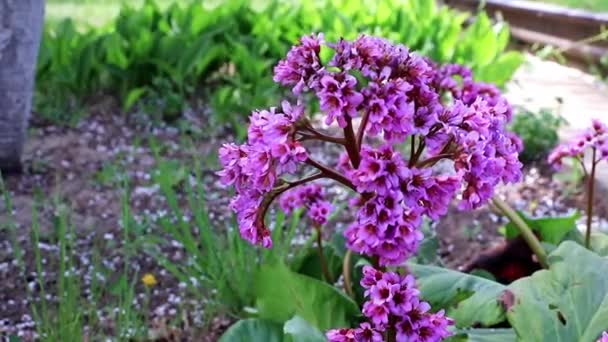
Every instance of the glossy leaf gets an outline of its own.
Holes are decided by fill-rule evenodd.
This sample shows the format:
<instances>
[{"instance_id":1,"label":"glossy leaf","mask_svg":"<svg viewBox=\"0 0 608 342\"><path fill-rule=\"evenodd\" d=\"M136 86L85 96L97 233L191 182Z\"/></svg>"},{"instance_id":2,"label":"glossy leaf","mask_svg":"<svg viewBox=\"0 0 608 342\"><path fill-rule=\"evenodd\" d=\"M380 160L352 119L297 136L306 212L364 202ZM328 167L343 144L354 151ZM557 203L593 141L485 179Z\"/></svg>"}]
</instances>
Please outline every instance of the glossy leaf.
<instances>
[{"instance_id":1,"label":"glossy leaf","mask_svg":"<svg viewBox=\"0 0 608 342\"><path fill-rule=\"evenodd\" d=\"M276 342L281 342L285 341L281 324L261 319L246 319L237 322L226 331L219 340L219 342L249 342L253 341Z\"/></svg>"},{"instance_id":2,"label":"glossy leaf","mask_svg":"<svg viewBox=\"0 0 608 342\"><path fill-rule=\"evenodd\" d=\"M289 342L325 342L326 340L325 336L317 329L312 326L305 320L299 316L296 316L286 322L283 328L283 331L285 335L285 340Z\"/></svg>"},{"instance_id":3,"label":"glossy leaf","mask_svg":"<svg viewBox=\"0 0 608 342\"><path fill-rule=\"evenodd\" d=\"M522 218L532 229L540 234L542 241L557 245L565 238L568 233L576 228L576 221L581 215L577 212L569 216L556 217L530 218L520 212L519 213ZM505 235L507 239L512 239L519 235L519 231L517 229L512 223L507 223L506 228Z\"/></svg>"},{"instance_id":4,"label":"glossy leaf","mask_svg":"<svg viewBox=\"0 0 608 342\"><path fill-rule=\"evenodd\" d=\"M257 299L257 306L260 317L278 322L284 322L296 315L300 316L316 328L323 331L336 327L349 326L351 321L360 314L357 304L336 288L322 281L290 271L282 262L269 265L263 265L255 278L254 286Z\"/></svg>"},{"instance_id":5,"label":"glossy leaf","mask_svg":"<svg viewBox=\"0 0 608 342\"><path fill-rule=\"evenodd\" d=\"M505 317L504 309L499 301L505 286L491 280L452 270L439 267L414 264L408 264L410 269L417 279L422 298L438 309L446 309L448 316L454 319L457 327L469 327L474 325L491 326L504 321Z\"/></svg>"},{"instance_id":6,"label":"glossy leaf","mask_svg":"<svg viewBox=\"0 0 608 342\"><path fill-rule=\"evenodd\" d=\"M515 332L511 329L504 328L500 329L492 329L488 328L486 329L462 329L456 332L454 336L445 341L448 342L516 342L516 337Z\"/></svg>"},{"instance_id":7,"label":"glossy leaf","mask_svg":"<svg viewBox=\"0 0 608 342\"><path fill-rule=\"evenodd\" d=\"M514 303L507 313L508 319L520 339L524 341L595 341L602 332L608 329L608 265L608 259L597 254L572 241L565 241L548 257L549 269L536 272L532 276L518 280L509 286L508 290L512 292Z\"/></svg>"}]
</instances>

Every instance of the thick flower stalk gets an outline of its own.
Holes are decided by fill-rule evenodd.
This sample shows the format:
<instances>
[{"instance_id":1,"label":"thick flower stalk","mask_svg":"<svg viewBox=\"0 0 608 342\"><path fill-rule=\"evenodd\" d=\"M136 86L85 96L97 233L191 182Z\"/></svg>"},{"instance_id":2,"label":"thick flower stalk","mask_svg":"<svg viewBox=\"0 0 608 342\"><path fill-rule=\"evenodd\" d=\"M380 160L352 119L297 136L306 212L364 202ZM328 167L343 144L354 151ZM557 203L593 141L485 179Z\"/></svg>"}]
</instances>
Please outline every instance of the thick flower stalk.
<instances>
[{"instance_id":1,"label":"thick flower stalk","mask_svg":"<svg viewBox=\"0 0 608 342\"><path fill-rule=\"evenodd\" d=\"M579 162L587 177L587 216L585 240L586 247L590 247L591 227L593 212L594 187L595 180L596 166L603 161L608 161L608 126L598 119L594 119L591 126L571 141L556 147L548 157L548 162L557 169L562 167L563 158L573 158ZM591 152L590 173L584 163L585 153L590 150Z\"/></svg>"},{"instance_id":2,"label":"thick flower stalk","mask_svg":"<svg viewBox=\"0 0 608 342\"><path fill-rule=\"evenodd\" d=\"M284 101L281 108L254 111L251 116L247 142L241 145L227 144L220 149L221 182L235 187L237 194L230 205L236 214L242 236L249 241L269 248L273 244L264 217L271 203L281 195L281 206L287 211L304 206L315 226L325 223L332 208L318 186L304 185L322 178L331 179L351 189L351 207L355 212L355 220L346 230L347 248L374 259L376 268L401 264L415 253L423 236L419 228L425 216L435 220L446 214L450 202L456 197L462 210L478 208L492 198L495 186L502 182L516 182L521 176L521 163L517 160L522 142L504 128L511 119L511 107L494 86L474 81L470 70L460 65L439 65L410 51L402 45L394 45L381 38L362 35L354 41L341 40L326 45L321 34L302 37L302 39L275 68L274 81L289 87L298 98L297 104ZM338 145L345 152L333 165L320 163L306 149L307 141L315 140ZM326 125L336 125L339 133L330 134L314 127L305 114L304 101L318 101ZM402 337L399 326L404 315L390 314L388 330ZM321 62L320 51L329 47L335 53L328 63ZM371 329L376 331L380 326L372 319ZM434 336L418 340L435 341Z\"/></svg>"}]
</instances>

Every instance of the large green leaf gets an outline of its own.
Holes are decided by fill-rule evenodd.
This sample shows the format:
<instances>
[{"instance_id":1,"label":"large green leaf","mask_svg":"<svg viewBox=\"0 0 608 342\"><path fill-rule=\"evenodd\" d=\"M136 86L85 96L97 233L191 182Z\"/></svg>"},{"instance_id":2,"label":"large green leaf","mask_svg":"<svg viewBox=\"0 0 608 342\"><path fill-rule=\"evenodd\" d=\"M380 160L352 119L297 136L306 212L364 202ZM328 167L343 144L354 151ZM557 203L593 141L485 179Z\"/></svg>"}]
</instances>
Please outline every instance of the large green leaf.
<instances>
[{"instance_id":1,"label":"large green leaf","mask_svg":"<svg viewBox=\"0 0 608 342\"><path fill-rule=\"evenodd\" d=\"M324 278L320 262L319 252L317 247L310 247L301 256L301 257L295 260L292 268L298 273L306 275L314 278L323 280ZM336 254L335 250L329 246L323 246L324 254L327 264L328 270L332 277L331 281L335 281L342 269L342 258Z\"/></svg>"},{"instance_id":2,"label":"large green leaf","mask_svg":"<svg viewBox=\"0 0 608 342\"><path fill-rule=\"evenodd\" d=\"M531 276L516 281L507 288L512 292L513 306L508 310L507 315L509 321L522 341L553 341L557 342L584 341L595 341L601 332L608 329L608 258L600 256L571 241L565 241L548 258L549 270L538 271Z\"/></svg>"},{"instance_id":3,"label":"large green leaf","mask_svg":"<svg viewBox=\"0 0 608 342\"><path fill-rule=\"evenodd\" d=\"M260 317L278 322L285 322L295 315L301 316L313 326L322 331L337 327L349 326L351 321L360 313L357 304L336 288L322 281L290 271L284 264L278 263L263 265L256 275L254 285Z\"/></svg>"},{"instance_id":4,"label":"large green leaf","mask_svg":"<svg viewBox=\"0 0 608 342\"><path fill-rule=\"evenodd\" d=\"M500 86L509 81L515 72L521 65L524 61L524 56L519 52L513 50L501 55L493 62L481 68L478 78L481 80L494 83Z\"/></svg>"},{"instance_id":5,"label":"large green leaf","mask_svg":"<svg viewBox=\"0 0 608 342\"><path fill-rule=\"evenodd\" d=\"M519 212L519 214L522 218L532 229L540 234L542 241L557 245L561 242L568 233L576 228L576 220L581 216L577 211L570 216L556 217L528 218L524 213ZM518 229L511 222L506 225L506 239L512 239L519 235Z\"/></svg>"},{"instance_id":6,"label":"large green leaf","mask_svg":"<svg viewBox=\"0 0 608 342\"><path fill-rule=\"evenodd\" d=\"M593 251L602 256L608 256L608 236L607 234L599 233L593 233L591 236L590 243L591 241L591 247Z\"/></svg>"},{"instance_id":7,"label":"large green leaf","mask_svg":"<svg viewBox=\"0 0 608 342\"><path fill-rule=\"evenodd\" d=\"M516 337L515 332L511 329L504 328L500 329L491 329L466 329L458 330L455 335L447 340L449 342L516 342Z\"/></svg>"},{"instance_id":8,"label":"large green leaf","mask_svg":"<svg viewBox=\"0 0 608 342\"><path fill-rule=\"evenodd\" d=\"M469 327L475 325L491 326L505 320L505 313L499 299L506 287L491 280L460 272L439 267L414 264L408 264L411 270L417 279L422 298L430 303L433 307L446 309L448 316L455 320L456 326L461 327Z\"/></svg>"},{"instance_id":9,"label":"large green leaf","mask_svg":"<svg viewBox=\"0 0 608 342\"><path fill-rule=\"evenodd\" d=\"M312 326L305 320L299 316L295 316L284 324L283 330L285 335L285 340L288 342L325 342L326 340L325 336L317 329Z\"/></svg>"},{"instance_id":10,"label":"large green leaf","mask_svg":"<svg viewBox=\"0 0 608 342\"><path fill-rule=\"evenodd\" d=\"M282 325L274 322L260 319L247 319L239 321L230 327L222 336L219 340L219 342L249 342L253 341L276 342L284 342Z\"/></svg>"}]
</instances>

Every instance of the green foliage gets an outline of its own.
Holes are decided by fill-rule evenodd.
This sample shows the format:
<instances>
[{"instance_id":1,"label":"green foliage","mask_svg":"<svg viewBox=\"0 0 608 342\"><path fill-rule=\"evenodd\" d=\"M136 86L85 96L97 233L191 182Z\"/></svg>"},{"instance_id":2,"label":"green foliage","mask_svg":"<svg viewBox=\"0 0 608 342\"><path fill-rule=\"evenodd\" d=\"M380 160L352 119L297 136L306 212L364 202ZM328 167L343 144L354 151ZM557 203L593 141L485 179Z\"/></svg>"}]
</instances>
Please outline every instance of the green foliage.
<instances>
[{"instance_id":1,"label":"green foliage","mask_svg":"<svg viewBox=\"0 0 608 342\"><path fill-rule=\"evenodd\" d=\"M608 259L598 255L573 242L567 241L559 246L557 250L550 254L548 261L550 265L549 270L543 270L513 283L509 288L514 297L514 303L507 313L507 317L521 340L528 341L595 341L608 326L608 279L606 275L608 271Z\"/></svg>"},{"instance_id":2,"label":"green foliage","mask_svg":"<svg viewBox=\"0 0 608 342\"><path fill-rule=\"evenodd\" d=\"M556 245L563 241L566 236L571 232L576 229L576 221L580 218L580 214L576 212L569 216L557 217L553 217L531 218L520 212L518 212L521 218L529 225L531 229L539 234L542 241L545 242ZM509 222L504 229L505 237L508 239L513 239L519 235L519 231L513 223Z\"/></svg>"},{"instance_id":3,"label":"green foliage","mask_svg":"<svg viewBox=\"0 0 608 342\"><path fill-rule=\"evenodd\" d=\"M480 325L485 326L492 326L505 320L504 310L499 301L501 294L505 289L504 285L487 279L439 267L414 264L409 264L410 269L417 279L422 298L430 303L435 309L445 309L448 316L454 319L457 327L467 327Z\"/></svg>"},{"instance_id":4,"label":"green foliage","mask_svg":"<svg viewBox=\"0 0 608 342\"><path fill-rule=\"evenodd\" d=\"M313 327L306 321L302 318L298 316L294 316L293 318L286 322L281 330L281 324L267 320L259 319L247 319L239 321L229 328L220 338L219 342L248 342L253 341L276 342L322 342L326 341L325 336L318 330Z\"/></svg>"},{"instance_id":5,"label":"green foliage","mask_svg":"<svg viewBox=\"0 0 608 342\"><path fill-rule=\"evenodd\" d=\"M591 249L596 253L601 256L605 256L604 257L608 256L608 235L601 233L592 233L591 236Z\"/></svg>"},{"instance_id":6,"label":"green foliage","mask_svg":"<svg viewBox=\"0 0 608 342\"><path fill-rule=\"evenodd\" d=\"M516 342L516 337L515 332L511 329L501 328L503 329L495 329L481 328L479 329L464 329L456 331L454 336L446 340L449 342Z\"/></svg>"},{"instance_id":7,"label":"green foliage","mask_svg":"<svg viewBox=\"0 0 608 342\"><path fill-rule=\"evenodd\" d=\"M241 285L250 283L257 268L262 261L255 249L241 238L236 228L232 226L223 227L219 232L215 230L210 220L205 201L205 194L200 176L200 170L194 170L196 182L183 182L187 175L185 166L177 162L157 158L157 167L153 175L154 183L158 185L169 207L170 216L176 217L176 222L167 217L161 218L159 222L163 232L183 245L191 261L183 264L175 264L162 253L160 248L168 239L158 234L148 234L140 239L139 243L145 251L154 257L166 269L181 282L187 284L193 291L200 292L202 288L212 305L219 310L239 314L244 307L253 305L255 299L251 287ZM185 192L186 206L192 213L193 222L186 220L184 208L180 206L177 188L182 183Z\"/></svg>"},{"instance_id":8,"label":"green foliage","mask_svg":"<svg viewBox=\"0 0 608 342\"><path fill-rule=\"evenodd\" d=\"M296 315L300 316L316 328L322 331L336 327L349 326L353 319L360 314L358 305L343 293L332 286L320 280L292 272L282 263L275 263L262 266L255 278L254 284L257 301L256 305L261 318L267 319L277 322L284 322Z\"/></svg>"},{"instance_id":9,"label":"green foliage","mask_svg":"<svg viewBox=\"0 0 608 342\"><path fill-rule=\"evenodd\" d=\"M554 114L551 110L546 109L542 109L537 113L522 109L515 115L511 124L510 129L518 135L522 140L524 145L524 149L520 155L520 160L524 163L528 163L544 159L557 144L559 140L558 133L558 129L567 122L562 117Z\"/></svg>"},{"instance_id":10,"label":"green foliage","mask_svg":"<svg viewBox=\"0 0 608 342\"><path fill-rule=\"evenodd\" d=\"M325 336L317 329L312 326L305 320L299 316L295 316L284 324L284 332L286 335L286 340L289 342L322 342L326 341Z\"/></svg>"},{"instance_id":11,"label":"green foliage","mask_svg":"<svg viewBox=\"0 0 608 342\"><path fill-rule=\"evenodd\" d=\"M213 107L212 125L229 124L237 130L249 108L259 108L274 104L281 93L272 81L271 70L301 35L323 31L331 41L341 37L353 38L362 33L379 35L401 43L439 62L458 62L471 66L480 80L504 84L523 60L517 52L504 53L509 37L508 27L503 23L493 24L484 13L479 14L468 28L462 28L468 16L435 4L435 0L382 1L366 1L328 0L301 3L272 0L256 2L233 0L210 6L203 6L197 1L183 1L167 5L165 0L146 0L139 8L123 5L117 17L105 26L80 29L69 19L46 27L41 47L37 76L37 110L55 121L75 123L83 113L80 109L92 97L100 93L117 96L124 111L140 108L147 112L156 110L158 118L171 119L179 116L190 100L202 94Z\"/></svg>"},{"instance_id":12,"label":"green foliage","mask_svg":"<svg viewBox=\"0 0 608 342\"><path fill-rule=\"evenodd\" d=\"M532 0L537 2L539 1L546 2L558 5L565 6L577 9L583 9L598 12L608 12L608 3L603 0Z\"/></svg>"},{"instance_id":13,"label":"green foliage","mask_svg":"<svg viewBox=\"0 0 608 342\"><path fill-rule=\"evenodd\" d=\"M284 338L281 324L266 320L258 319L246 319L237 322L226 331L219 340L219 342L241 342L258 341L279 342L283 342Z\"/></svg>"}]
</instances>

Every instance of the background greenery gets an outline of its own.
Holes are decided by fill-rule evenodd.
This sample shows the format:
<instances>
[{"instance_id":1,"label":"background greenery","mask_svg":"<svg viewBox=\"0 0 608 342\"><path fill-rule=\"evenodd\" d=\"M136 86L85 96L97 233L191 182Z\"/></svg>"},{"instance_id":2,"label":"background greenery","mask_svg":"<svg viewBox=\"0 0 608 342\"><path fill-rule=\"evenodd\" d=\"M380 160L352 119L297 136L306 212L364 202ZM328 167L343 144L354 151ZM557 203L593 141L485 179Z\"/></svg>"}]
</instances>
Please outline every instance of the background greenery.
<instances>
[{"instance_id":1,"label":"background greenery","mask_svg":"<svg viewBox=\"0 0 608 342\"><path fill-rule=\"evenodd\" d=\"M335 40L340 37L353 38L362 33L378 35L403 44L439 62L454 62L470 65L478 79L503 85L522 62L521 53L505 51L509 40L509 28L502 22L492 23L484 13L472 17L435 4L435 0L375 1L320 0L303 2L274 0L260 1L233 0L212 2L151 0L120 3L116 1L95 2L87 1L74 2L54 0L48 6L48 19L41 49L37 77L36 109L41 115L56 122L74 124L85 113L84 106L101 94L115 96L124 112L140 109L156 117L170 120L180 116L184 108L193 105L193 99L202 99L205 105L212 108L211 124L230 124L238 133L239 125L249 110L274 104L281 93L271 79L271 69L301 35L324 31L328 40Z\"/></svg>"},{"instance_id":2,"label":"background greenery","mask_svg":"<svg viewBox=\"0 0 608 342\"><path fill-rule=\"evenodd\" d=\"M599 12L608 12L608 2L604 0L534 0L532 1L551 3L564 6L581 9L589 10Z\"/></svg>"}]
</instances>

